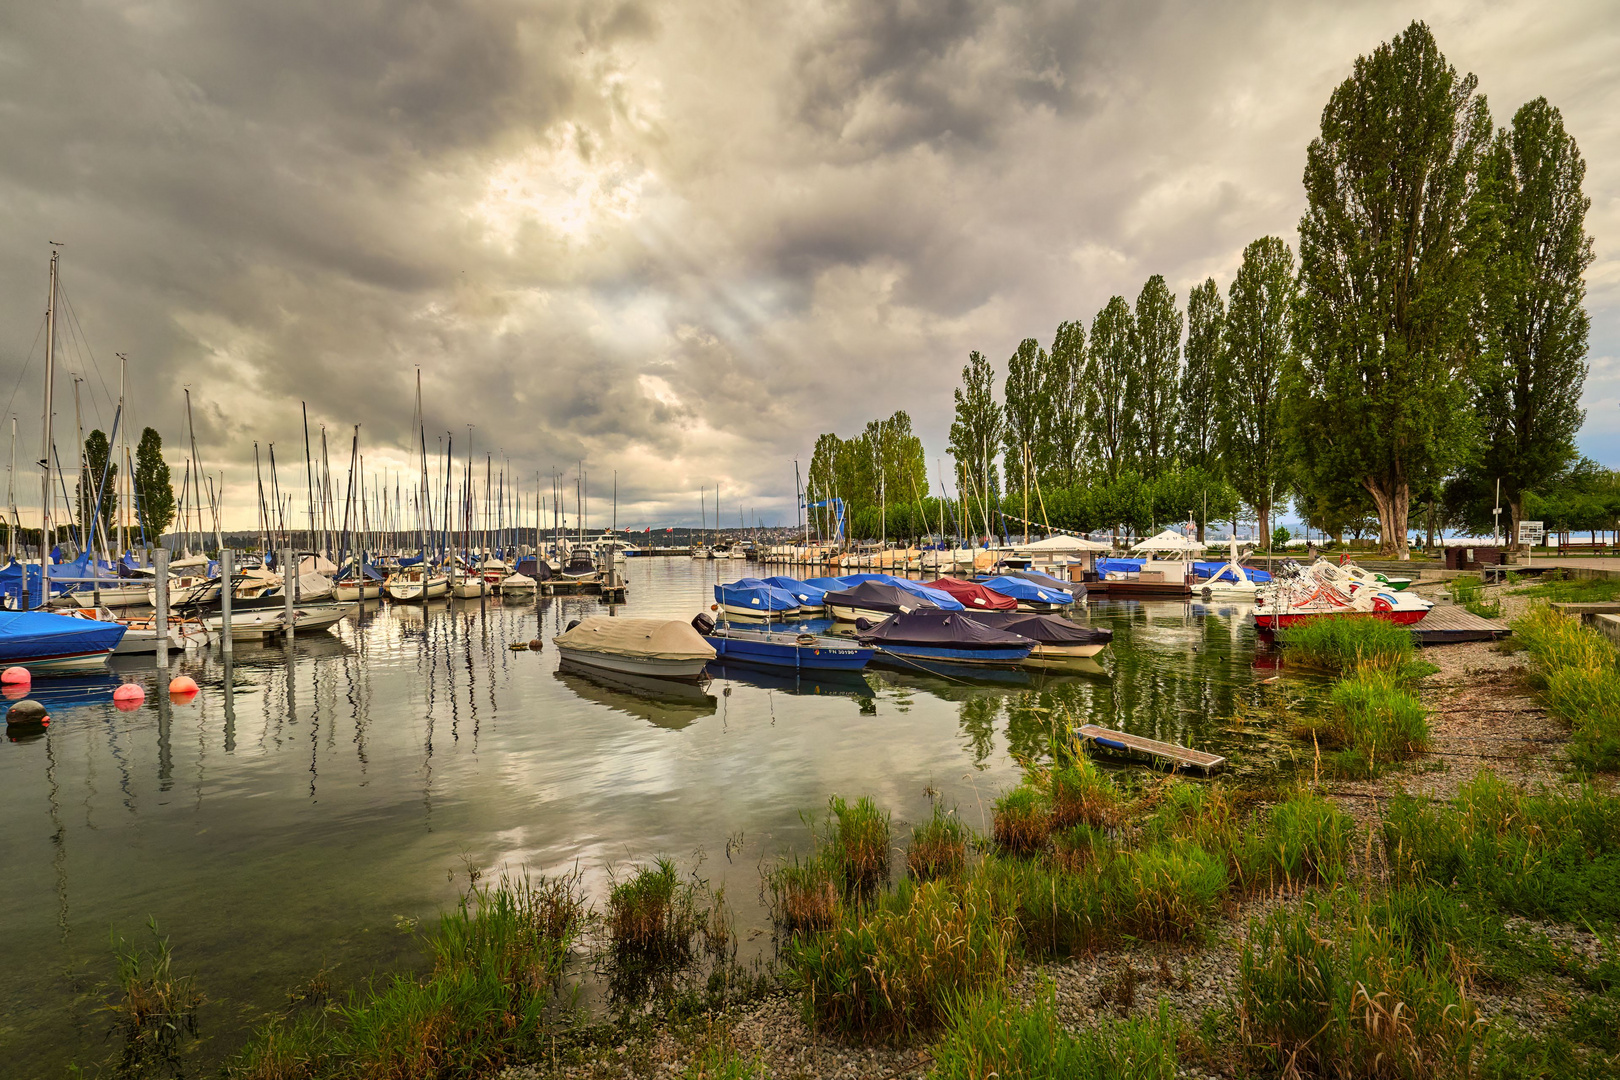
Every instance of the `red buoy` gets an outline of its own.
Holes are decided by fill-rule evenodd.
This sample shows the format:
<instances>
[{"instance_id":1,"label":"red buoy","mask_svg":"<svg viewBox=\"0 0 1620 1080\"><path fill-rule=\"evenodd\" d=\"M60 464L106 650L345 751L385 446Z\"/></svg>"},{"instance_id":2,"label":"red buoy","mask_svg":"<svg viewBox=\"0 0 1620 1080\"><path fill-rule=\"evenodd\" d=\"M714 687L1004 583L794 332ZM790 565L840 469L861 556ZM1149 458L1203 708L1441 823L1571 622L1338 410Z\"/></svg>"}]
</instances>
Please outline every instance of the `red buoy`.
<instances>
[{"instance_id":1,"label":"red buoy","mask_svg":"<svg viewBox=\"0 0 1620 1080\"><path fill-rule=\"evenodd\" d=\"M27 668L19 666L11 666L0 672L0 684L7 685L28 685L31 681L31 673Z\"/></svg>"},{"instance_id":2,"label":"red buoy","mask_svg":"<svg viewBox=\"0 0 1620 1080\"><path fill-rule=\"evenodd\" d=\"M194 695L200 690L195 680L188 676L182 675L174 678L169 685L169 693L173 696L187 696Z\"/></svg>"}]
</instances>

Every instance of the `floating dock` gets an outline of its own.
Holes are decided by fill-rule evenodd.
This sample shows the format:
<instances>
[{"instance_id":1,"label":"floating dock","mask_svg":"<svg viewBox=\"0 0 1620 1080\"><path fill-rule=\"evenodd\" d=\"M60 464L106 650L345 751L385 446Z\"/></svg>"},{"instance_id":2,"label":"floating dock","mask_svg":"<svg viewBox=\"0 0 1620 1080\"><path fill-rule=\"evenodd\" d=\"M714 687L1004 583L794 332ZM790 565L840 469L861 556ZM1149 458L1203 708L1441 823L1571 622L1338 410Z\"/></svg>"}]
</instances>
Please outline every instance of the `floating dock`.
<instances>
[{"instance_id":1,"label":"floating dock","mask_svg":"<svg viewBox=\"0 0 1620 1080\"><path fill-rule=\"evenodd\" d=\"M621 603L626 601L627 591L625 584L609 584L599 580L583 580L553 579L539 583L540 594L546 596L599 596L607 603Z\"/></svg>"},{"instance_id":2,"label":"floating dock","mask_svg":"<svg viewBox=\"0 0 1620 1080\"><path fill-rule=\"evenodd\" d=\"M1093 746L1117 754L1150 758L1171 764L1175 770L1195 769L1208 774L1221 768L1227 763L1225 757L1086 723L1075 729L1075 734Z\"/></svg>"},{"instance_id":3,"label":"floating dock","mask_svg":"<svg viewBox=\"0 0 1620 1080\"><path fill-rule=\"evenodd\" d=\"M1503 621L1483 618L1458 605L1436 605L1420 620L1411 627L1414 641L1421 646L1497 640L1510 635L1510 627Z\"/></svg>"}]
</instances>

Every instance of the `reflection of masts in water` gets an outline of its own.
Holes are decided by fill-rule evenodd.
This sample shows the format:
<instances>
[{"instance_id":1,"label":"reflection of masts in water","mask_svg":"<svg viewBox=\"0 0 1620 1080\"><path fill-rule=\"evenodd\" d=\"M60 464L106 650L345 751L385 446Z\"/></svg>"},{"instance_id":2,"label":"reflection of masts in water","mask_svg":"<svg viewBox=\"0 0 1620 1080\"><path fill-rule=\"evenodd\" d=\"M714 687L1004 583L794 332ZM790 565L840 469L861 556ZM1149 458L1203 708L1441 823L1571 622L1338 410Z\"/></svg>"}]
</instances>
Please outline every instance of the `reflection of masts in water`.
<instances>
[{"instance_id":1,"label":"reflection of masts in water","mask_svg":"<svg viewBox=\"0 0 1620 1080\"><path fill-rule=\"evenodd\" d=\"M60 814L60 791L56 776L57 764L55 749L55 735L47 730L45 738L47 792L52 833L53 861L58 899L59 940L64 947L68 945L70 922L69 893L67 870L66 833Z\"/></svg>"}]
</instances>

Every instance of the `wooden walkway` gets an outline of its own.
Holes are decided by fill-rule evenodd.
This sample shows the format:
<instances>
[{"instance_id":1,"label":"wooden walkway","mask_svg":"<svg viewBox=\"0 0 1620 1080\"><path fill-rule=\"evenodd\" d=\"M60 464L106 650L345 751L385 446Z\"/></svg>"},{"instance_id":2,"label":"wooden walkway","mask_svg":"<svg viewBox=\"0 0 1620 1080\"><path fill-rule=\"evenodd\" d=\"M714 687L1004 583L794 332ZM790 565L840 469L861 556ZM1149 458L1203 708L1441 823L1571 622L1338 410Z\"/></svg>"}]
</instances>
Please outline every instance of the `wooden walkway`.
<instances>
[{"instance_id":1,"label":"wooden walkway","mask_svg":"<svg viewBox=\"0 0 1620 1080\"><path fill-rule=\"evenodd\" d=\"M1504 621L1488 619L1475 615L1461 605L1435 605L1425 617L1410 627L1415 641L1420 645L1434 645L1465 642L1497 640L1508 635L1511 630Z\"/></svg>"},{"instance_id":2,"label":"wooden walkway","mask_svg":"<svg viewBox=\"0 0 1620 1080\"><path fill-rule=\"evenodd\" d=\"M1146 756L1171 763L1175 769L1196 769L1208 773L1218 770L1226 764L1225 757L1086 723L1075 729L1076 735L1094 746L1116 753Z\"/></svg>"}]
</instances>

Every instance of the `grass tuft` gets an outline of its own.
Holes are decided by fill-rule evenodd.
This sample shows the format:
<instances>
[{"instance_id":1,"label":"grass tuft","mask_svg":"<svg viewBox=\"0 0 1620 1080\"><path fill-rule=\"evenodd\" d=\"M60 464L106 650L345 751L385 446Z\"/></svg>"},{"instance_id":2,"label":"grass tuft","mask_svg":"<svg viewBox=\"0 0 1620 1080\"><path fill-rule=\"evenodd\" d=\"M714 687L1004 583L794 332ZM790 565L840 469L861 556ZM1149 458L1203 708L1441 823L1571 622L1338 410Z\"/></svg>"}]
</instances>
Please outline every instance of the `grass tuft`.
<instances>
[{"instance_id":1,"label":"grass tuft","mask_svg":"<svg viewBox=\"0 0 1620 1080\"><path fill-rule=\"evenodd\" d=\"M949 1010L949 1028L933 1049L935 1080L985 1080L992 1077L1014 1080L1055 1077L1083 1080L1169 1080L1176 1075L1178 1026L1165 1003L1153 1017L1117 1023L1108 1022L1074 1035L1059 1021L1052 991L1026 1006L1015 1000L1003 987L996 987L953 1003Z\"/></svg>"},{"instance_id":2,"label":"grass tuft","mask_svg":"<svg viewBox=\"0 0 1620 1080\"><path fill-rule=\"evenodd\" d=\"M198 1012L205 999L189 976L177 976L173 971L173 955L167 939L160 934L155 919L147 923L152 939L151 949L114 937L113 946L117 962L117 999L105 1008L113 1014L112 1032L121 1040L116 1074L133 1077L184 1074L183 1056L198 1037Z\"/></svg>"},{"instance_id":3,"label":"grass tuft","mask_svg":"<svg viewBox=\"0 0 1620 1080\"><path fill-rule=\"evenodd\" d=\"M907 853L907 871L914 880L921 882L959 875L964 868L970 832L961 821L936 805L929 821L913 828L910 844Z\"/></svg>"},{"instance_id":4,"label":"grass tuft","mask_svg":"<svg viewBox=\"0 0 1620 1080\"><path fill-rule=\"evenodd\" d=\"M1281 632L1277 638L1292 659L1308 665L1346 673L1366 669L1398 673L1414 659L1415 648L1410 630L1381 619L1353 616L1308 619Z\"/></svg>"},{"instance_id":5,"label":"grass tuft","mask_svg":"<svg viewBox=\"0 0 1620 1080\"><path fill-rule=\"evenodd\" d=\"M648 866L638 868L629 880L615 883L609 892L607 925L612 948L619 957L651 962L680 962L692 956L692 940L700 928L691 886L681 881L672 860L661 857Z\"/></svg>"},{"instance_id":6,"label":"grass tuft","mask_svg":"<svg viewBox=\"0 0 1620 1080\"><path fill-rule=\"evenodd\" d=\"M1428 713L1419 700L1388 671L1363 668L1358 674L1342 679L1332 687L1323 715L1301 719L1294 732L1338 753L1330 761L1336 771L1351 776L1374 776L1384 764L1405 759L1426 749L1429 739Z\"/></svg>"},{"instance_id":7,"label":"grass tuft","mask_svg":"<svg viewBox=\"0 0 1620 1080\"><path fill-rule=\"evenodd\" d=\"M773 913L778 926L788 934L816 933L830 929L838 922L842 904L837 872L828 853L819 850L803 861L796 857L773 870L768 878L773 900Z\"/></svg>"},{"instance_id":8,"label":"grass tuft","mask_svg":"<svg viewBox=\"0 0 1620 1080\"><path fill-rule=\"evenodd\" d=\"M1053 769L1048 779L1050 799L1050 828L1054 831L1063 830L1079 823L1105 829L1117 823L1122 810L1123 800L1117 788L1105 772L1087 757L1079 755L1072 762Z\"/></svg>"},{"instance_id":9,"label":"grass tuft","mask_svg":"<svg viewBox=\"0 0 1620 1080\"><path fill-rule=\"evenodd\" d=\"M1620 772L1620 666L1615 648L1603 635L1573 617L1562 615L1541 604L1513 623L1514 635L1526 648L1545 681L1541 694L1552 712L1571 726L1570 758L1577 767L1587 771Z\"/></svg>"},{"instance_id":10,"label":"grass tuft","mask_svg":"<svg viewBox=\"0 0 1620 1080\"><path fill-rule=\"evenodd\" d=\"M852 804L835 795L830 801L830 813L836 824L833 848L845 890L853 896L867 896L888 879L889 870L890 818L888 811L879 811L874 801L866 795Z\"/></svg>"},{"instance_id":11,"label":"grass tuft","mask_svg":"<svg viewBox=\"0 0 1620 1080\"><path fill-rule=\"evenodd\" d=\"M994 839L1000 850L1008 854L1024 856L1032 855L1044 849L1052 824L1049 802L1044 793L1027 783L1003 794L994 804L992 818Z\"/></svg>"}]
</instances>

